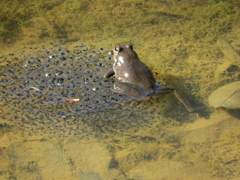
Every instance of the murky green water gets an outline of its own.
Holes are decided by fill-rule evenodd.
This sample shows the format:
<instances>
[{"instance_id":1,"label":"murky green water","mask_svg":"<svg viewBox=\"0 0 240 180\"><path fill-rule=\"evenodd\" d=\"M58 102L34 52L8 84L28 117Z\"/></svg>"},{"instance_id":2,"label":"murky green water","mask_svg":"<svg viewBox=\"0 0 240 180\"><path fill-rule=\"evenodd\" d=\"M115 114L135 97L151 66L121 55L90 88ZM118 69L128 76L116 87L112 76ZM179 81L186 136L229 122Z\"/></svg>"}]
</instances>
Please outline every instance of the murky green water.
<instances>
[{"instance_id":1,"label":"murky green water","mask_svg":"<svg viewBox=\"0 0 240 180\"><path fill-rule=\"evenodd\" d=\"M55 0L50 2L40 1L17 1L1 2L1 22L0 26L1 44L0 71L1 75L0 162L0 179L110 179L157 179L240 179L239 164L240 132L239 110L214 110L208 106L208 96L217 88L225 84L240 80L240 43L239 29L240 9L239 1L179 1L175 0L161 1L118 1L114 2L101 0L92 2L71 0L65 1ZM147 102L128 102L124 97L109 93L115 78L106 81L101 74L112 66L113 60L109 53L117 43L131 43L142 61L150 67L158 80L181 91L197 111L189 114L172 94L156 97ZM73 98L80 102L72 102Z\"/></svg>"}]
</instances>

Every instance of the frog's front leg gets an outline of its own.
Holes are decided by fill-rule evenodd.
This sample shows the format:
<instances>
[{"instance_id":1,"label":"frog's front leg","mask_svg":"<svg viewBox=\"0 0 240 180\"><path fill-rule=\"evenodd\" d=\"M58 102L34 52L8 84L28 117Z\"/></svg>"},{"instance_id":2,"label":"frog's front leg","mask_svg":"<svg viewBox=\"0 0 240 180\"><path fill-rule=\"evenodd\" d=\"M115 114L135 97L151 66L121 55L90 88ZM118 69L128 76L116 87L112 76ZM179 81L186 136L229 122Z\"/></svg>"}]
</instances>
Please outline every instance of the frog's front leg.
<instances>
[{"instance_id":1,"label":"frog's front leg","mask_svg":"<svg viewBox=\"0 0 240 180\"><path fill-rule=\"evenodd\" d=\"M104 78L108 78L107 79L114 75L115 73L113 69L108 70L104 75Z\"/></svg>"},{"instance_id":2,"label":"frog's front leg","mask_svg":"<svg viewBox=\"0 0 240 180\"><path fill-rule=\"evenodd\" d=\"M178 91L176 90L174 90L174 94L177 98L186 108L189 112L193 112L194 110L187 99Z\"/></svg>"}]
</instances>

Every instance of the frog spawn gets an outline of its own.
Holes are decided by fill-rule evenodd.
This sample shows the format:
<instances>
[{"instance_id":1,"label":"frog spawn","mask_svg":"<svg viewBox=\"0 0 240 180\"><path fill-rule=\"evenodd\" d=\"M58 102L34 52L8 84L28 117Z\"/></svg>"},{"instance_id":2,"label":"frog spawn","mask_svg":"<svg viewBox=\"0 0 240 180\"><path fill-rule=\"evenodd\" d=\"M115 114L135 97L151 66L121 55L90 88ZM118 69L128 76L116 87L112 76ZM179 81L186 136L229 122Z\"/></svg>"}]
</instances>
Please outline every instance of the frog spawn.
<instances>
[{"instance_id":1,"label":"frog spawn","mask_svg":"<svg viewBox=\"0 0 240 180\"><path fill-rule=\"evenodd\" d=\"M9 123L23 129L27 128L44 134L59 134L59 136L78 135L82 137L92 135L96 136L104 134L135 132L141 127L150 125L149 122L156 118L156 111L162 117L162 111L159 110L159 105L155 107L136 106L141 102L134 102L124 101L126 97L115 94L109 93L114 83L115 78L106 79L102 77L101 73L106 70L112 67L111 55L108 55L108 51L98 50L91 50L84 46L76 46L72 52L64 48L59 48L52 50L45 50L36 56L32 54L24 55L21 59L22 62L17 61L14 65L13 57L9 57L11 62L6 69L2 69L0 83L1 99L3 99L3 107L5 107L3 118L3 122ZM79 99L79 102L68 102L73 99ZM162 107L166 107L163 101ZM129 106L131 102L135 105ZM37 48L36 52L40 51Z\"/></svg>"},{"instance_id":2,"label":"frog spawn","mask_svg":"<svg viewBox=\"0 0 240 180\"><path fill-rule=\"evenodd\" d=\"M110 60L100 61L99 60L100 51L93 51L90 53L85 45L75 47L74 53L70 53L68 49L57 48L56 52L52 53L46 50L45 55L37 57L30 54L23 66L14 70L8 69L4 74L8 74L12 78L3 78L1 81L2 86L5 86L6 92L10 98L29 98L32 96L39 96L44 102L51 103L57 103L61 101L79 99L80 103L77 104L76 109L71 109L75 113L80 113L99 109L110 105L116 102L124 100L124 97L108 93L112 85L112 81L104 79L101 75L95 75L108 68L112 65Z\"/></svg>"}]
</instances>

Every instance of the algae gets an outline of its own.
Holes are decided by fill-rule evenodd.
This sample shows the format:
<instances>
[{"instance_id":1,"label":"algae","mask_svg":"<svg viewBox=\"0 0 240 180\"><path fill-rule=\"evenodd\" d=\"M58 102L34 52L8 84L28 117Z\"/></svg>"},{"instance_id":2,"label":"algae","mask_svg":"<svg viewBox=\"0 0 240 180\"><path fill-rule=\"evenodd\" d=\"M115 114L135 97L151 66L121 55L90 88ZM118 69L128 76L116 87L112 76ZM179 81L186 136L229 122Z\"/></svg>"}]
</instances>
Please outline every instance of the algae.
<instances>
[{"instance_id":1,"label":"algae","mask_svg":"<svg viewBox=\"0 0 240 180\"><path fill-rule=\"evenodd\" d=\"M111 48L118 43L132 43L141 60L147 64L153 71L156 77L168 85L175 87L188 97L193 104L199 102L207 104L208 96L217 88L227 83L239 80L239 72L240 32L239 28L240 10L240 5L237 0L225 1L215 0L201 1L203 0L185 1L172 0L162 1L152 0L148 1L132 0L115 1L99 0L90 2L86 0L76 1L72 0L60 1L13 0L0 2L1 9L0 16L0 30L1 56L5 55L1 64L3 68L11 62L18 63L24 52L15 53L19 50L39 54L34 47L50 40L59 44L72 45L79 40L84 43ZM111 129L103 128L104 133L94 134L95 129L89 127L89 123L78 117L46 119L48 114L55 113L60 105L48 109L43 105L44 116L30 117L37 126L38 119L44 119L45 124L41 124L45 129L35 129L29 124L22 126L13 122L24 120L17 116L11 116L10 112L14 110L19 113L19 108L14 104L15 100L9 103L1 112L1 135L0 158L3 169L0 176L6 179L30 177L34 179L49 177L49 171L53 172L51 178L66 178L79 179L79 175L95 173L106 179L152 179L156 177L166 179L176 179L184 177L186 179L222 179L239 178L239 132L239 120L233 118L229 115L223 115L217 111L208 120L206 116L201 127L197 122L201 121L197 113L189 117L176 102L170 94L149 103L143 103L139 105L145 107L144 112L151 112L151 106L155 107L154 117L149 124L138 129L132 126L140 124L136 122L129 123L120 121ZM187 131L187 125L197 125L192 131ZM107 115L103 113L94 117L105 119ZM19 59L15 59L7 55L13 52ZM116 134L116 128L122 125L127 129L118 129ZM112 159L117 165L109 167ZM165 111L160 116L157 108ZM129 110L124 118L133 114ZM137 110L138 106L133 105L131 110ZM64 120L71 126L64 127ZM82 132L82 134L74 134L75 130ZM27 45L32 45L31 50L27 49ZM122 110L128 110L128 106L124 106ZM102 123L98 121L98 126L102 127ZM28 102L22 101L23 106ZM57 168L53 163L59 164ZM209 121L213 124L208 126Z\"/></svg>"}]
</instances>

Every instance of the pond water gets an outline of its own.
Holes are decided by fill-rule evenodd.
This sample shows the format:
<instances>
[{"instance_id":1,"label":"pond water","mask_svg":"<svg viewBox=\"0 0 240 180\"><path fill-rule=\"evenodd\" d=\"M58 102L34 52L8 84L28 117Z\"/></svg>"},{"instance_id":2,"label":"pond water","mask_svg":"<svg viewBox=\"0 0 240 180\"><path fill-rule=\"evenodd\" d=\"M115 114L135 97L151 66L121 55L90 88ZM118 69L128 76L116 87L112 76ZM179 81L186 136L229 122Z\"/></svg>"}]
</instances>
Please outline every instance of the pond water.
<instances>
[{"instance_id":1,"label":"pond water","mask_svg":"<svg viewBox=\"0 0 240 180\"><path fill-rule=\"evenodd\" d=\"M238 1L180 1L176 0L158 1L121 1L115 2L100 0L95 2L68 0L54 0L50 2L30 0L24 1L15 0L11 2L1 2L2 10L0 14L1 20L0 81L1 111L0 124L0 179L80 179L86 180L95 179L99 180L126 179L142 180L149 179L157 180L192 179L239 179L240 117L239 109L216 109L208 106L208 97L216 89L226 84L240 80L240 40L239 31L240 5ZM114 76L109 79L103 77L104 72L112 68L114 62L112 52L115 44L132 44L139 57L152 71L157 80L162 84L175 88L187 98L195 110L191 113L171 94L151 97L150 101L130 101L126 96L111 93L115 80Z\"/></svg>"}]
</instances>

